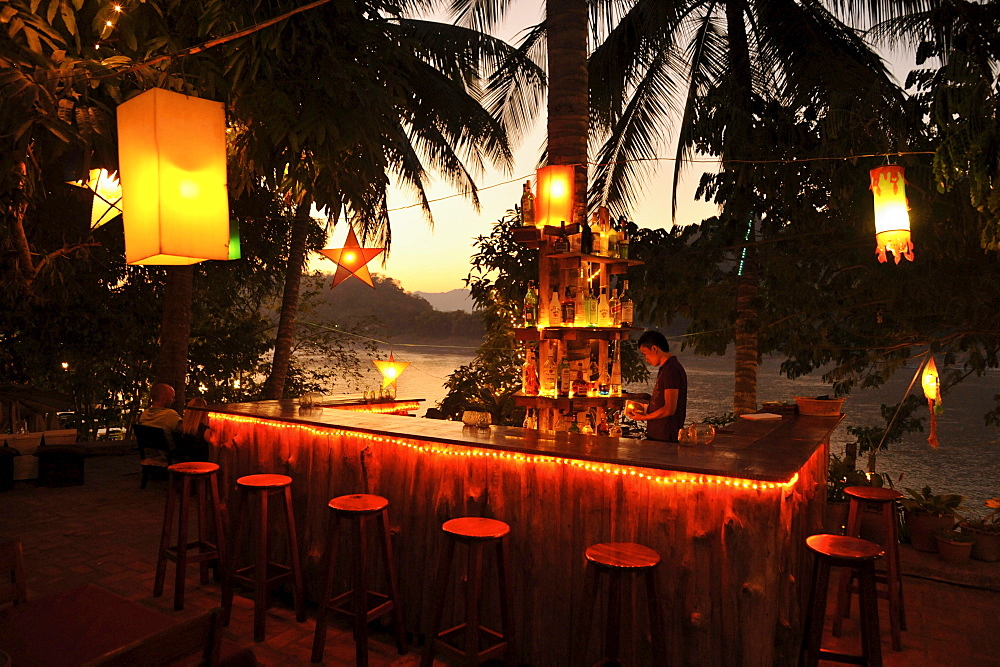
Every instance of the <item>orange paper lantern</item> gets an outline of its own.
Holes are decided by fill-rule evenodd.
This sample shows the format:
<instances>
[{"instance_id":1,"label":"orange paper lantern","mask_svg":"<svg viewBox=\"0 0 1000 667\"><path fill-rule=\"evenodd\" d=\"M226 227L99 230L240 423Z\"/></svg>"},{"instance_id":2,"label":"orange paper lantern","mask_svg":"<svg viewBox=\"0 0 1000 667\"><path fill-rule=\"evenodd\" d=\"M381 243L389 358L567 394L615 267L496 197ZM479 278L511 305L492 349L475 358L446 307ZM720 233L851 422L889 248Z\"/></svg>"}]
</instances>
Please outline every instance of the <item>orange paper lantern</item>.
<instances>
[{"instance_id":1,"label":"orange paper lantern","mask_svg":"<svg viewBox=\"0 0 1000 667\"><path fill-rule=\"evenodd\" d=\"M535 226L541 228L547 225L558 226L564 221L568 224L572 223L574 196L575 166L571 165L550 165L537 170L537 194L535 198Z\"/></svg>"},{"instance_id":2,"label":"orange paper lantern","mask_svg":"<svg viewBox=\"0 0 1000 667\"><path fill-rule=\"evenodd\" d=\"M91 220L90 229L96 229L121 213L122 190L117 175L109 172L105 169L90 169L87 181L70 181L70 184L90 190L94 196L92 204Z\"/></svg>"},{"instance_id":3,"label":"orange paper lantern","mask_svg":"<svg viewBox=\"0 0 1000 667\"><path fill-rule=\"evenodd\" d=\"M914 256L910 233L909 209L905 192L904 168L897 165L887 165L870 170L871 183L870 188L873 194L877 248L877 255L880 262L887 262L886 252L891 252L897 265L903 257L913 262Z\"/></svg>"},{"instance_id":4,"label":"orange paper lantern","mask_svg":"<svg viewBox=\"0 0 1000 667\"><path fill-rule=\"evenodd\" d=\"M135 264L186 265L209 259L226 260L230 258L230 231L226 173L226 129L224 107L218 102L188 96L162 89L151 89L121 104L117 111L120 171L127 263Z\"/></svg>"},{"instance_id":5,"label":"orange paper lantern","mask_svg":"<svg viewBox=\"0 0 1000 667\"><path fill-rule=\"evenodd\" d=\"M936 448L939 444L936 431L937 429L937 414L941 409L941 404L940 381L938 370L933 356L930 356L924 368L921 380L922 388L928 403L930 414L930 424L929 429L928 444L932 447Z\"/></svg>"}]
</instances>

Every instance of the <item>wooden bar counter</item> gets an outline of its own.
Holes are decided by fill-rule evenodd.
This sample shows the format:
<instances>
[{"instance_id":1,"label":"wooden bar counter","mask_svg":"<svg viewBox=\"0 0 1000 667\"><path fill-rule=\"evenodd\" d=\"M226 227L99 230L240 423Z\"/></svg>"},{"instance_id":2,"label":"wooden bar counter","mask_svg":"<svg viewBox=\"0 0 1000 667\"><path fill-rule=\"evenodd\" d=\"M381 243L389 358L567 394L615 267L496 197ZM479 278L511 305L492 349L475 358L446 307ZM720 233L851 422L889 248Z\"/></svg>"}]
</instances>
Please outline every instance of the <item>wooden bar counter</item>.
<instances>
[{"instance_id":1,"label":"wooden bar counter","mask_svg":"<svg viewBox=\"0 0 1000 667\"><path fill-rule=\"evenodd\" d=\"M222 467L225 488L232 489L238 476L261 472L290 474L308 588L317 596L329 498L362 491L387 497L408 631L425 633L433 599L433 574L443 542L440 524L458 516L485 516L509 523L517 661L534 665L590 664L598 658L600 618L583 660L584 550L594 542L633 541L657 550L663 559L658 574L670 656L649 656L641 592L624 618L637 618L637 627L623 626L625 643L640 646L632 657L648 664L737 665L793 664L796 660L807 566L803 540L820 529L825 493L829 435L843 417L790 416L770 421L739 420L720 432L711 445L692 446L574 434L548 434L512 427L475 428L452 422L322 408L300 409L293 400L212 406L209 410L213 454ZM484 622L497 628L495 602L486 604ZM484 591L496 590L494 582L486 581Z\"/></svg>"}]
</instances>

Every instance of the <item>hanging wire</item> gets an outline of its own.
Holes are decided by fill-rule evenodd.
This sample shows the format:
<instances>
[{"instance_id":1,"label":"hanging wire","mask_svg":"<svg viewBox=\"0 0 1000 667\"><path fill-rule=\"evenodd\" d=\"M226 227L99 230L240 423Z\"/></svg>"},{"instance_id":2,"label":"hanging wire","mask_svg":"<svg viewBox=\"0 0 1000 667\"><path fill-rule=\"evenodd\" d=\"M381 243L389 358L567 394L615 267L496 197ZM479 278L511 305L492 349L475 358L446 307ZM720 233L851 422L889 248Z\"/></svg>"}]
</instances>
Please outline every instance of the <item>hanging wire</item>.
<instances>
[{"instance_id":1,"label":"hanging wire","mask_svg":"<svg viewBox=\"0 0 1000 667\"><path fill-rule=\"evenodd\" d=\"M904 403L930 357L931 353L929 349L925 354L903 396L897 406L895 411L886 428L877 446L869 456L869 461L882 447L901 410ZM870 463L869 464L869 472L874 472Z\"/></svg>"}]
</instances>

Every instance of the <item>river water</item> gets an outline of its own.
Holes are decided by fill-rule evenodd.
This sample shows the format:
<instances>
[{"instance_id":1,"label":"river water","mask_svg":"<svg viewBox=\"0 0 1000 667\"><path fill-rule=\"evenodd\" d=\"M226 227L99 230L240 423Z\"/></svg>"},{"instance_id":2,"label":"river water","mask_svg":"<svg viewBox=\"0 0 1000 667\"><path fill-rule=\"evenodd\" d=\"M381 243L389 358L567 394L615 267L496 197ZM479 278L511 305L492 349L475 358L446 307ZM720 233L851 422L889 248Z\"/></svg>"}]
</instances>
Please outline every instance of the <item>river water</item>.
<instances>
[{"instance_id":1,"label":"river water","mask_svg":"<svg viewBox=\"0 0 1000 667\"><path fill-rule=\"evenodd\" d=\"M985 499L1000 496L1000 428L984 426L982 415L990 409L994 395L1000 394L1000 373L992 372L980 377L970 377L944 397L944 411L938 418L939 448L933 449L926 443L927 433L911 433L879 455L876 470L890 474L897 488L930 485L934 493L959 493L966 496L966 506L973 511L982 510ZM444 381L457 367L472 360L475 348L426 348L394 347L395 359L411 363L398 380L398 397L426 399L417 415L421 416L445 397ZM678 357L689 373L688 419L694 421L732 411L733 357L704 357L681 353ZM852 439L845 426L885 426L880 414L880 404L894 404L901 401L916 368L900 370L884 387L855 391L844 404L845 419L831 437L831 450L840 454ZM779 359L765 359L758 373L758 403L767 400L792 401L794 396L813 396L829 394L831 389L820 381L819 374L791 380L779 374ZM380 376L372 365L362 386L334 386L332 392L353 392L380 387ZM652 376L649 383L629 386L628 391L649 392L652 388ZM918 380L912 391L921 392Z\"/></svg>"}]
</instances>

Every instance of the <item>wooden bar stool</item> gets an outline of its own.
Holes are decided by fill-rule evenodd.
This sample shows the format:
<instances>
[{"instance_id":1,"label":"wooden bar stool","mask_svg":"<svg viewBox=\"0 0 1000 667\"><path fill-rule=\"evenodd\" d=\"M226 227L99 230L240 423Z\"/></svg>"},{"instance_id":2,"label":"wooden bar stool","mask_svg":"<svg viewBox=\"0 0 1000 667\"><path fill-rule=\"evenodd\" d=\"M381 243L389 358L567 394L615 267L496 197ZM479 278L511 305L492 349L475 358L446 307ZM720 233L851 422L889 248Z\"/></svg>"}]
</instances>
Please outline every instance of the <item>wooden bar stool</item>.
<instances>
[{"instance_id":1,"label":"wooden bar stool","mask_svg":"<svg viewBox=\"0 0 1000 667\"><path fill-rule=\"evenodd\" d=\"M257 474L242 477L237 480L238 498L238 508L235 514L234 538L232 542L232 555L227 575L223 581L223 624L228 624L231 612L234 582L239 581L255 588L254 608L254 641L263 641L265 634L265 613L268 606L268 591L270 586L288 579L293 580L293 595L297 621L305 622L304 591L297 537L295 526L291 493L292 477L278 474ZM270 561L268 511L269 497L273 494L283 499L286 522L286 532L290 563L286 565ZM244 524L248 522L248 503L258 505L258 538L256 556L253 563L238 569L235 563L242 539Z\"/></svg>"},{"instance_id":2,"label":"wooden bar stool","mask_svg":"<svg viewBox=\"0 0 1000 667\"><path fill-rule=\"evenodd\" d=\"M850 497L850 504L846 535L860 538L861 528L861 510L863 505L877 505L885 537L883 546L886 556L886 571L884 575L880 572L876 572L876 581L886 583L886 591L879 591L879 596L888 600L892 647L896 651L902 651L900 631L906 629L905 610L903 595L895 506L895 502L904 496L894 489L877 487L855 486L845 488L844 493ZM851 599L854 589L852 584L854 577L851 571L844 571L841 576L837 593L837 613L833 627L834 637L842 634L843 618L849 617Z\"/></svg>"},{"instance_id":3,"label":"wooden bar stool","mask_svg":"<svg viewBox=\"0 0 1000 667\"><path fill-rule=\"evenodd\" d=\"M182 610L184 606L185 578L188 564L198 563L200 567L200 584L208 585L208 567L211 562L221 569L226 558L224 509L220 501L217 477L219 465L208 462L187 462L174 464L168 467L169 485L154 581L154 598L163 594L167 560L175 561L176 565L174 589L174 609ZM188 521L190 510L189 502L193 492L197 500L198 540L193 542L188 542ZM177 538L175 545L169 544L173 527L175 506L179 511ZM209 540L208 519L209 510L212 515L216 536L214 543ZM198 549L196 554L188 554L191 549ZM180 493L179 506L177 501L178 489Z\"/></svg>"},{"instance_id":4,"label":"wooden bar stool","mask_svg":"<svg viewBox=\"0 0 1000 667\"><path fill-rule=\"evenodd\" d=\"M353 616L356 647L356 665L368 666L367 624L376 618L392 611L397 648L401 656L407 652L402 611L398 592L396 572L388 526L387 499L376 495L355 494L337 497L329 501L330 517L327 546L326 577L317 617L311 662L321 662L324 652L328 611L332 609ZM355 549L354 588L332 598L340 522L341 518L354 521ZM389 590L387 595L368 590L367 583L369 566L367 551L367 539L373 517L378 519L378 532ZM353 598L354 611L339 607L342 603ZM373 608L369 605L372 597L377 603Z\"/></svg>"},{"instance_id":5,"label":"wooden bar stool","mask_svg":"<svg viewBox=\"0 0 1000 667\"><path fill-rule=\"evenodd\" d=\"M503 653L507 664L513 664L513 625L509 606L511 597L506 539L510 529L505 522L487 518L466 517L449 520L441 526L448 538L444 556L440 563L435 593L437 597L431 630L421 665L432 667L435 649L440 649L453 656L463 658L467 664L476 664ZM461 543L469 546L467 577L466 617L465 622L441 632L440 628L456 543ZM499 633L480 625L480 601L482 586L484 548L491 544L495 545L499 587L499 595L502 629ZM464 634L463 646L454 645L447 641L459 634ZM481 648L481 643L491 640L495 643Z\"/></svg>"},{"instance_id":6,"label":"wooden bar stool","mask_svg":"<svg viewBox=\"0 0 1000 667\"><path fill-rule=\"evenodd\" d=\"M885 554L879 546L871 542L854 537L821 534L808 537L805 544L815 555L812 584L804 626L804 638L799 663L811 667L817 665L820 659L879 667L882 663L874 562ZM858 574L862 648L862 656L834 652L821 648L831 565L856 569Z\"/></svg>"},{"instance_id":7,"label":"wooden bar stool","mask_svg":"<svg viewBox=\"0 0 1000 667\"><path fill-rule=\"evenodd\" d=\"M582 659L586 654L592 619L602 573L609 575L606 637L603 664L617 664L619 658L622 591L625 576L643 575L646 585L650 632L654 653L654 660L667 661L667 650L664 640L661 609L655 581L655 570L661 559L656 551L640 544L620 542L595 544L587 548L585 554L587 565L583 619L585 630L582 640Z\"/></svg>"}]
</instances>

